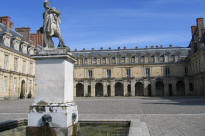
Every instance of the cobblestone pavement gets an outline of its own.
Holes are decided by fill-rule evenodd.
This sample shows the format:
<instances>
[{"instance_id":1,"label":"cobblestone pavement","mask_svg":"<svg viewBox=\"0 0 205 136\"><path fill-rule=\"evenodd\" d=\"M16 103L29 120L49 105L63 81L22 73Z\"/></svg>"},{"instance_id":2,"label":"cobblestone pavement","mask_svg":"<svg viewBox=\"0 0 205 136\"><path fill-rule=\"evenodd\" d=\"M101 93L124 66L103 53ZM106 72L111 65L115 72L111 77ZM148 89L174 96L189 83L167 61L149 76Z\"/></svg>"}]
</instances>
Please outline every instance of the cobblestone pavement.
<instances>
[{"instance_id":1,"label":"cobblestone pavement","mask_svg":"<svg viewBox=\"0 0 205 136\"><path fill-rule=\"evenodd\" d=\"M126 120L139 119L142 121L146 122L147 125L150 132L151 136L205 136L205 97L168 97L160 98L150 97L152 98L144 97L115 97L111 98L107 97L105 98L76 98L75 101L78 105L80 117L81 120L86 119L114 119L112 120L119 119ZM32 102L32 100L7 100L5 101L0 101L0 121L10 120L20 118L26 118L29 106Z\"/></svg>"}]
</instances>

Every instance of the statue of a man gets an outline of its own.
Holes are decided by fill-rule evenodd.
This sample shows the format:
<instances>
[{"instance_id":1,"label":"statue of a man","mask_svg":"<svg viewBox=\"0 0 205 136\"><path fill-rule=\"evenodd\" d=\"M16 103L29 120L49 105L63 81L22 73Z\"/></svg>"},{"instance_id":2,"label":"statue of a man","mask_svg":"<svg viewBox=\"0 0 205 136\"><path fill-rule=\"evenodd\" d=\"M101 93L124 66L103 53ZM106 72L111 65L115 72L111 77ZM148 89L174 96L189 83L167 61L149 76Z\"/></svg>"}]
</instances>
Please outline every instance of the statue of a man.
<instances>
[{"instance_id":1,"label":"statue of a man","mask_svg":"<svg viewBox=\"0 0 205 136\"><path fill-rule=\"evenodd\" d=\"M58 47L66 47L66 46L61 35L60 28L59 26L61 22L60 17L60 10L59 12L56 8L52 7L51 9L49 1L47 0L44 2L45 13L44 11L43 17L44 21L42 31L43 31L44 39L44 47L47 48L54 48L54 44L52 38L53 37L57 37L59 39L59 43Z\"/></svg>"}]
</instances>

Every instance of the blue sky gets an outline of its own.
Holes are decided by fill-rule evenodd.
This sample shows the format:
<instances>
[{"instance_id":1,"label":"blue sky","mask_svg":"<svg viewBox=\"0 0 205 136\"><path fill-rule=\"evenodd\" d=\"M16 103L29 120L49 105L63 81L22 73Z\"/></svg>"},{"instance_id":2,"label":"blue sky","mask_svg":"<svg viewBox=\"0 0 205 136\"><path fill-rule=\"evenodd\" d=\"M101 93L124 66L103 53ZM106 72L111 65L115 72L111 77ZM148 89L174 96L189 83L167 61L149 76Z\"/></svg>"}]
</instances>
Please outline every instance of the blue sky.
<instances>
[{"instance_id":1,"label":"blue sky","mask_svg":"<svg viewBox=\"0 0 205 136\"><path fill-rule=\"evenodd\" d=\"M50 0L51 6L55 7L61 11L62 15L61 31L66 44L70 46L72 50L75 48L80 49L84 48L89 49L93 48L98 49L102 47L105 49L109 47L116 48L119 46L124 47L125 45L129 48L135 48L135 46L144 48L145 46L158 45L168 46L170 43L171 45L187 47L191 39L191 25L196 25L196 18L205 16L205 0ZM42 15L44 10L43 5L44 0L9 0L7 1L3 0L1 4L0 12L0 16L10 16L14 23L14 27L22 27L29 26L32 30L34 32L41 27L43 22Z\"/></svg>"}]
</instances>

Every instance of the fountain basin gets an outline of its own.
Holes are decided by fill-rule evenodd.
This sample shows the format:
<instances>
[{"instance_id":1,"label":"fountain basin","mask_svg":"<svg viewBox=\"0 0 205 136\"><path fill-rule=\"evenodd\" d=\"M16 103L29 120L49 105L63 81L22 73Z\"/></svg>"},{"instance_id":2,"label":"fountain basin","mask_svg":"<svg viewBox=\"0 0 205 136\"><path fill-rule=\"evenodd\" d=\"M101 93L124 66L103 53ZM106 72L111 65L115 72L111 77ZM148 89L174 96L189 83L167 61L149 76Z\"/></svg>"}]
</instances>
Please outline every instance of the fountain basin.
<instances>
[{"instance_id":1,"label":"fountain basin","mask_svg":"<svg viewBox=\"0 0 205 136\"><path fill-rule=\"evenodd\" d=\"M69 134L66 136L129 136L129 134L130 122L128 121L79 121L78 129L75 130L79 130L74 134ZM10 121L4 122L0 124L0 135L3 136L26 136L27 120L24 120L20 121ZM53 130L55 132L59 130L56 130L55 128L51 128L47 133L52 133ZM45 133L42 133L42 134L38 136L45 136ZM51 136L53 135L48 135ZM28 129L27 130L28 132Z\"/></svg>"}]
</instances>

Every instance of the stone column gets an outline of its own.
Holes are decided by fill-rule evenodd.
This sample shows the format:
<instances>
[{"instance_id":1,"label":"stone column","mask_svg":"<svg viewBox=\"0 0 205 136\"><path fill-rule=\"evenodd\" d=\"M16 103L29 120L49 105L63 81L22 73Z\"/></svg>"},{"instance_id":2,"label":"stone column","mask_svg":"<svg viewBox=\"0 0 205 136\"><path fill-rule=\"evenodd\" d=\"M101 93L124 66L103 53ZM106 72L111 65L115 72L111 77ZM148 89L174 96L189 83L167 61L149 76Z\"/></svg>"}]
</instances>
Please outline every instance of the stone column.
<instances>
[{"instance_id":1,"label":"stone column","mask_svg":"<svg viewBox=\"0 0 205 136\"><path fill-rule=\"evenodd\" d=\"M111 96L115 96L115 81L111 81L111 86L110 84L111 90Z\"/></svg>"},{"instance_id":2,"label":"stone column","mask_svg":"<svg viewBox=\"0 0 205 136\"><path fill-rule=\"evenodd\" d=\"M165 79L164 82L164 96L169 96L169 83L167 79Z\"/></svg>"},{"instance_id":3,"label":"stone column","mask_svg":"<svg viewBox=\"0 0 205 136\"><path fill-rule=\"evenodd\" d=\"M177 95L177 91L176 88L177 90L176 86L176 82L175 78L172 82L173 94L175 96Z\"/></svg>"},{"instance_id":4,"label":"stone column","mask_svg":"<svg viewBox=\"0 0 205 136\"><path fill-rule=\"evenodd\" d=\"M95 97L95 81L91 81L91 96L94 97Z\"/></svg>"},{"instance_id":5,"label":"stone column","mask_svg":"<svg viewBox=\"0 0 205 136\"><path fill-rule=\"evenodd\" d=\"M131 80L131 96L135 96L135 80Z\"/></svg>"},{"instance_id":6,"label":"stone column","mask_svg":"<svg viewBox=\"0 0 205 136\"><path fill-rule=\"evenodd\" d=\"M189 89L190 91L189 86L189 80L187 78L184 80L185 86L185 96L188 96L190 94Z\"/></svg>"},{"instance_id":7,"label":"stone column","mask_svg":"<svg viewBox=\"0 0 205 136\"><path fill-rule=\"evenodd\" d=\"M75 98L76 96L76 82L74 80L74 94L73 94Z\"/></svg>"},{"instance_id":8,"label":"stone column","mask_svg":"<svg viewBox=\"0 0 205 136\"><path fill-rule=\"evenodd\" d=\"M84 83L84 95L85 97L88 96L88 82L86 80Z\"/></svg>"},{"instance_id":9,"label":"stone column","mask_svg":"<svg viewBox=\"0 0 205 136\"><path fill-rule=\"evenodd\" d=\"M148 81L146 80L144 80L144 96L148 96Z\"/></svg>"},{"instance_id":10,"label":"stone column","mask_svg":"<svg viewBox=\"0 0 205 136\"><path fill-rule=\"evenodd\" d=\"M128 82L126 81L123 82L124 90L124 96L128 96Z\"/></svg>"},{"instance_id":11,"label":"stone column","mask_svg":"<svg viewBox=\"0 0 205 136\"><path fill-rule=\"evenodd\" d=\"M103 83L103 96L108 96L107 89L107 84L105 80Z\"/></svg>"},{"instance_id":12,"label":"stone column","mask_svg":"<svg viewBox=\"0 0 205 136\"><path fill-rule=\"evenodd\" d=\"M156 81L155 80L151 80L151 86L152 96L156 96Z\"/></svg>"}]
</instances>

